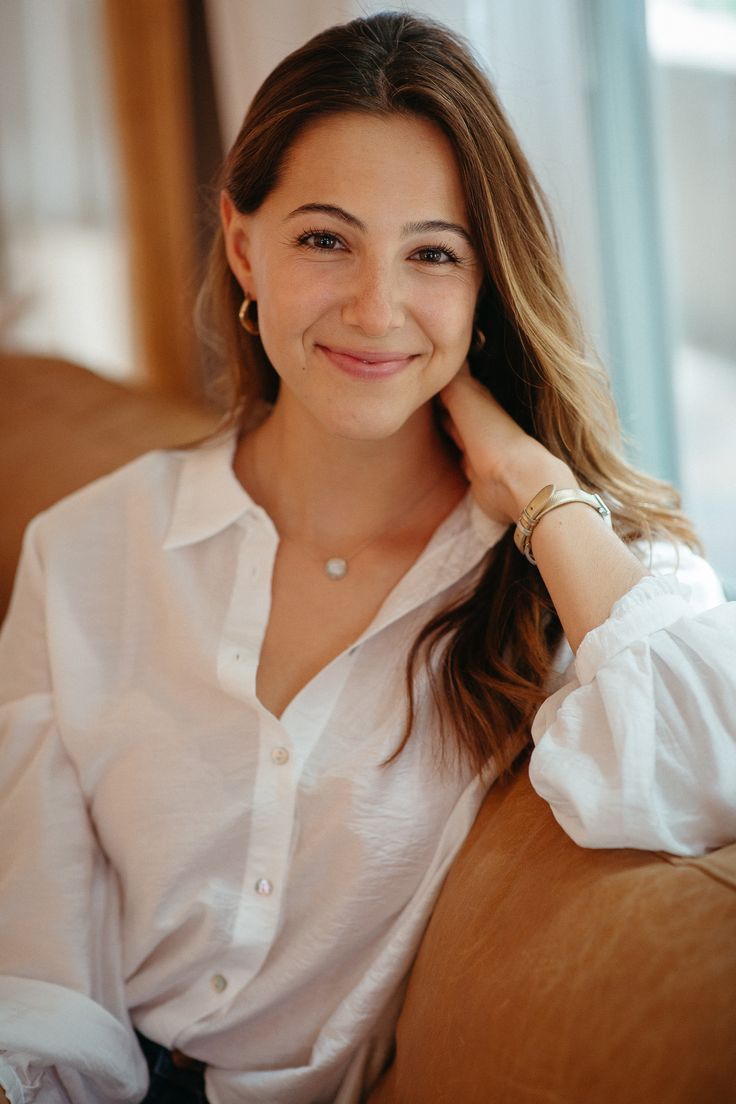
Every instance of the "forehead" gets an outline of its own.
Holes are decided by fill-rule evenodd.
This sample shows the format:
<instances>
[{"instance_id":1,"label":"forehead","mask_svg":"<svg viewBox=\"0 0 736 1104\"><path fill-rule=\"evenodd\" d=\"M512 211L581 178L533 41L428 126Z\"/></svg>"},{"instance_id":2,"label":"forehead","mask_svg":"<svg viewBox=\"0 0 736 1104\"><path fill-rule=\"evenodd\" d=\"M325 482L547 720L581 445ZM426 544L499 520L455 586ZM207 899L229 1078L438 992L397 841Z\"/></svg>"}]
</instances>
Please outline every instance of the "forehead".
<instances>
[{"instance_id":1,"label":"forehead","mask_svg":"<svg viewBox=\"0 0 736 1104\"><path fill-rule=\"evenodd\" d=\"M361 211L353 211L355 204L387 214L394 212L401 218L442 218L454 221L466 221L465 200L455 154L450 141L437 125L423 117L408 115L377 116L351 112L339 114L315 121L299 135L285 158L279 182L269 198L280 206L293 203L294 207L306 202L333 203L361 216Z\"/></svg>"}]
</instances>

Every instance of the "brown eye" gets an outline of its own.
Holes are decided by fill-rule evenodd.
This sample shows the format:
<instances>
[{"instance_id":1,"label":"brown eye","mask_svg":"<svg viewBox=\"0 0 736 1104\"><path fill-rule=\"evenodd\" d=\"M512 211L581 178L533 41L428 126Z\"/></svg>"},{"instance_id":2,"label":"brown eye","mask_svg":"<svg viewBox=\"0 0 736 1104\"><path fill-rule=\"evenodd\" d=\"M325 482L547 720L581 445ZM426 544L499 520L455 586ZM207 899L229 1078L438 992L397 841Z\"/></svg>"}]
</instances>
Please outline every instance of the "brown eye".
<instances>
[{"instance_id":1,"label":"brown eye","mask_svg":"<svg viewBox=\"0 0 736 1104\"><path fill-rule=\"evenodd\" d=\"M336 251L342 244L340 240L336 235L326 231L309 231L298 238L298 244L319 251Z\"/></svg>"},{"instance_id":2,"label":"brown eye","mask_svg":"<svg viewBox=\"0 0 736 1104\"><path fill-rule=\"evenodd\" d=\"M420 249L413 256L425 263L434 266L458 263L459 259L452 249L448 247L433 246Z\"/></svg>"}]
</instances>

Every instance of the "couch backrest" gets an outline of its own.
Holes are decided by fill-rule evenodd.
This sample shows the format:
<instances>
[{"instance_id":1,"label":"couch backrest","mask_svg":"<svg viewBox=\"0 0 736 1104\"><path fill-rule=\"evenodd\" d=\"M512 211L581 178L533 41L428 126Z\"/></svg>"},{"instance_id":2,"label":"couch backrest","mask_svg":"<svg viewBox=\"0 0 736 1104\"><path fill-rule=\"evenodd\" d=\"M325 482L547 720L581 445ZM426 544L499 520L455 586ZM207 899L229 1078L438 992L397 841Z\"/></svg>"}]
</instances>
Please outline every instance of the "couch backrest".
<instances>
[{"instance_id":1,"label":"couch backrest","mask_svg":"<svg viewBox=\"0 0 736 1104\"><path fill-rule=\"evenodd\" d=\"M23 531L33 516L67 494L152 448L179 445L203 435L215 424L215 416L188 404L136 391L100 377L77 365L60 359L7 354L0 354L0 621L4 615L12 586Z\"/></svg>"}]
</instances>

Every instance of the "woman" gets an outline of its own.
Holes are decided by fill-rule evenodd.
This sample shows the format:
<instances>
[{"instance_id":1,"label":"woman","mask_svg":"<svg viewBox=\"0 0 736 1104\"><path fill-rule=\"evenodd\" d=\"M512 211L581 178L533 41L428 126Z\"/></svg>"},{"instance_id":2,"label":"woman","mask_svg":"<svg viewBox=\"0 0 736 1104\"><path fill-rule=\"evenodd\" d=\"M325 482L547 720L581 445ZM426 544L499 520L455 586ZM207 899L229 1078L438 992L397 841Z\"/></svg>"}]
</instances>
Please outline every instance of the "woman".
<instances>
[{"instance_id":1,"label":"woman","mask_svg":"<svg viewBox=\"0 0 736 1104\"><path fill-rule=\"evenodd\" d=\"M151 1070L150 1101L348 1102L364 1095L387 1061L404 979L437 892L489 785L526 747L534 714L532 776L567 831L583 845L655 847L690 853L722 844L734 833L731 607L700 612L722 597L670 490L624 464L603 376L585 355L534 179L485 79L461 42L440 27L404 14L384 14L330 29L285 60L262 86L223 169L221 215L202 312L234 374L237 403L226 433L194 450L148 455L48 512L30 527L4 642L4 810L18 841L2 884L9 922L2 943L1 1083L12 1101L140 1101ZM673 566L691 587L690 599L671 574Z\"/></svg>"}]
</instances>

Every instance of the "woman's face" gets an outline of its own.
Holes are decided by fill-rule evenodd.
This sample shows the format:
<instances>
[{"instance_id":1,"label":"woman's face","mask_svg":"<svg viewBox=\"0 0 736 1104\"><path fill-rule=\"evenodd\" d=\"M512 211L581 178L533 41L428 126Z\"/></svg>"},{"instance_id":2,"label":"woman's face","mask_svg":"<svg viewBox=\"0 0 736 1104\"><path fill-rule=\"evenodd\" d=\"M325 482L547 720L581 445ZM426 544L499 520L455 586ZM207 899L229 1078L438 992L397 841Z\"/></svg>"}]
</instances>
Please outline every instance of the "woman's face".
<instances>
[{"instance_id":1,"label":"woman's face","mask_svg":"<svg viewBox=\"0 0 736 1104\"><path fill-rule=\"evenodd\" d=\"M415 116L377 117L347 113L318 121L299 136L287 156L279 183L255 213L242 216L224 194L222 212L229 261L242 289L257 301L259 329L265 350L282 381L279 402L316 421L330 433L356 440L385 439L415 417L427 416L429 400L454 376L464 361L471 341L475 306L482 279L482 267L472 245L461 183L451 143L433 123Z\"/></svg>"}]
</instances>

